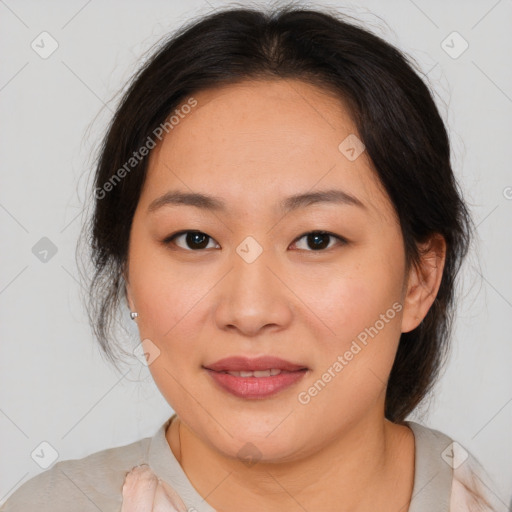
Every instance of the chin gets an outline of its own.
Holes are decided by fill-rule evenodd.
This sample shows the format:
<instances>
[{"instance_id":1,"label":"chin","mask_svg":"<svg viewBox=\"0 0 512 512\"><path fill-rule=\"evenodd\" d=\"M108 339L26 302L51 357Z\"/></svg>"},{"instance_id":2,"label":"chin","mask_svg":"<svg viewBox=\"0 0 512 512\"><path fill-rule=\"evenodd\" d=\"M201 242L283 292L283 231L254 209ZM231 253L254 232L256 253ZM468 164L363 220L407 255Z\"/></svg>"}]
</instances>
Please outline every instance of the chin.
<instances>
[{"instance_id":1,"label":"chin","mask_svg":"<svg viewBox=\"0 0 512 512\"><path fill-rule=\"evenodd\" d=\"M305 446L311 447L311 440L303 439L304 431L299 434L293 426L287 429L285 423L278 426L282 420L282 416L268 417L265 422L254 423L250 426L240 423L240 417L236 418L231 424L228 416L224 414L224 418L220 432L216 429L211 433L207 426L206 436L209 444L226 457L240 460L249 466L259 462L276 463L294 460L305 454Z\"/></svg>"}]
</instances>

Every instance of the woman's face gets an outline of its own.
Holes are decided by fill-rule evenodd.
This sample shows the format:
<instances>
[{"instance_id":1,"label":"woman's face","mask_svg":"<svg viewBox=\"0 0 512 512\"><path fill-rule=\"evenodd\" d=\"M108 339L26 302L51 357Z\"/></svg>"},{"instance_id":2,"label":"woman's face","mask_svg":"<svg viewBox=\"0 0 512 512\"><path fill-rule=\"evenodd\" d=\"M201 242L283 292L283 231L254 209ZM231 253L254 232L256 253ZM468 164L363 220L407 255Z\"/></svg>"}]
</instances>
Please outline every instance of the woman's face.
<instances>
[{"instance_id":1,"label":"woman's face","mask_svg":"<svg viewBox=\"0 0 512 512\"><path fill-rule=\"evenodd\" d=\"M179 120L150 155L148 174L133 221L129 248L127 292L131 309L137 311L140 334L150 358L150 371L160 391L185 425L202 441L224 455L235 458L247 441L253 444L262 460L285 461L316 451L337 437L371 421L383 421L385 390L401 332L416 327L403 304L405 285L405 257L400 227L391 204L377 180L366 153L357 144L356 129L341 101L323 91L298 80L246 82L194 94L197 105ZM207 367L221 359L232 356L257 357L264 355L278 357L308 370L268 377L239 377L223 374L238 391L226 391ZM213 196L223 205L217 208L168 201L150 209L155 200L169 192ZM287 200L293 196L333 190L329 200ZM283 382L294 382L276 392L265 395L263 390ZM329 231L333 236L310 234L316 231ZM199 231L195 234L170 235L185 231Z\"/></svg>"}]
</instances>

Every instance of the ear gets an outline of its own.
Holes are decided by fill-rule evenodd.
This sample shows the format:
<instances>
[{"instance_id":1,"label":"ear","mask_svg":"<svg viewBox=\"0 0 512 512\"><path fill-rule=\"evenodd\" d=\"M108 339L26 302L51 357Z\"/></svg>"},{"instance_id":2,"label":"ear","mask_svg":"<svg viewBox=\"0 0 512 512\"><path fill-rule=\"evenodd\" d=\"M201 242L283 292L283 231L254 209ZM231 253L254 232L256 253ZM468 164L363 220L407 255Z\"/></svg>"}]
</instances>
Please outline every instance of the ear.
<instances>
[{"instance_id":1,"label":"ear","mask_svg":"<svg viewBox=\"0 0 512 512\"><path fill-rule=\"evenodd\" d=\"M443 236L439 234L434 234L427 242L419 246L420 260L418 264L413 264L409 272L403 303L404 306L403 311L401 332L408 332L416 328L421 322L427 314L436 297L442 278L446 255L446 242Z\"/></svg>"},{"instance_id":2,"label":"ear","mask_svg":"<svg viewBox=\"0 0 512 512\"><path fill-rule=\"evenodd\" d=\"M125 283L125 297L127 301L130 311L136 311L136 309L131 295L130 286L128 278L128 271L127 266L126 264L123 268L122 275L123 278Z\"/></svg>"}]
</instances>

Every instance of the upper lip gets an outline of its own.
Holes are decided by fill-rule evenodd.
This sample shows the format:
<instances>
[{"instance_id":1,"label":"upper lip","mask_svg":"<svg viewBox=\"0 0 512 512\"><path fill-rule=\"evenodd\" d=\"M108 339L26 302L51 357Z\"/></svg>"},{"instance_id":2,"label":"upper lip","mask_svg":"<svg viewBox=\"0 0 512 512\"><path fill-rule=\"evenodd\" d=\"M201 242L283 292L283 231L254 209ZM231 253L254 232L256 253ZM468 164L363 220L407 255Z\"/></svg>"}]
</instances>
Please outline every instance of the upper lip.
<instances>
[{"instance_id":1,"label":"upper lip","mask_svg":"<svg viewBox=\"0 0 512 512\"><path fill-rule=\"evenodd\" d=\"M279 369L287 371L295 371L304 369L308 369L303 365L297 364L284 360L280 358L266 355L254 358L251 358L243 356L234 356L221 359L211 364L204 365L205 368L215 371L253 371L275 369Z\"/></svg>"}]
</instances>

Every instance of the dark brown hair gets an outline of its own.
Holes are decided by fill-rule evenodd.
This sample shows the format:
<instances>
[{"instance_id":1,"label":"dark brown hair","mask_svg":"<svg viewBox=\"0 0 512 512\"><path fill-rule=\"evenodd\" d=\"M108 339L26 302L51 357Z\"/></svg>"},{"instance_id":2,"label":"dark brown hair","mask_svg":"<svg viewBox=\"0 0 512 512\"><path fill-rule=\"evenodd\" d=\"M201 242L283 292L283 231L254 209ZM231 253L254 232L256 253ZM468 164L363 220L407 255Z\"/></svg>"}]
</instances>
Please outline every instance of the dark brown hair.
<instances>
[{"instance_id":1,"label":"dark brown hair","mask_svg":"<svg viewBox=\"0 0 512 512\"><path fill-rule=\"evenodd\" d=\"M471 238L472 223L451 169L448 135L430 90L415 70L413 62L396 48L337 12L320 11L289 5L275 9L229 8L194 20L174 34L157 49L134 76L114 115L100 149L94 181L94 212L84 230L94 269L90 284L87 307L92 326L103 352L111 362L116 362L114 329L120 305L125 299L125 284L122 273L125 267L131 223L146 175L148 158L126 165L174 110L196 92L221 85L254 79L300 79L337 93L349 108L375 170L395 209L401 225L408 266L419 262L419 244L440 233L447 242L446 260L441 285L435 301L421 324L411 332L402 334L387 387L385 413L388 419L401 423L430 391L446 358L452 319L455 279Z\"/></svg>"}]
</instances>

